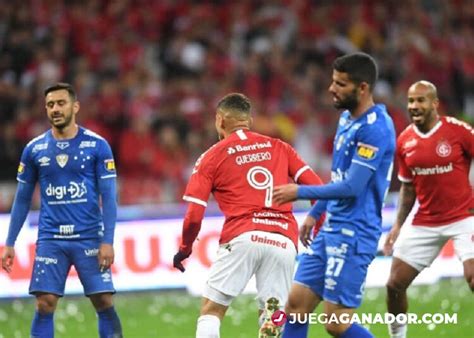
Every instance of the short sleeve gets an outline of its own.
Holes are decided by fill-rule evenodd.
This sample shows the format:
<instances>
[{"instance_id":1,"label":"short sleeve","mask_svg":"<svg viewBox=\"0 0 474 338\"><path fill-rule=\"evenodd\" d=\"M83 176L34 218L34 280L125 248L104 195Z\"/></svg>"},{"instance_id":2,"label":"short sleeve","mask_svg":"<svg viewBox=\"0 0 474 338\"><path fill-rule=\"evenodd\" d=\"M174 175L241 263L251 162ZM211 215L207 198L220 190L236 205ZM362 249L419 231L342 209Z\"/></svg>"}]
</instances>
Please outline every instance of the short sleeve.
<instances>
[{"instance_id":1,"label":"short sleeve","mask_svg":"<svg viewBox=\"0 0 474 338\"><path fill-rule=\"evenodd\" d=\"M96 168L97 178L104 179L115 178L117 177L115 161L113 155L110 145L103 139L101 139L97 142L99 143L97 157Z\"/></svg>"},{"instance_id":2,"label":"short sleeve","mask_svg":"<svg viewBox=\"0 0 474 338\"><path fill-rule=\"evenodd\" d=\"M407 166L403 156L402 151L403 148L399 139L397 143L396 157L398 164L398 179L402 182L410 182L413 180L413 176L410 169Z\"/></svg>"},{"instance_id":3,"label":"short sleeve","mask_svg":"<svg viewBox=\"0 0 474 338\"><path fill-rule=\"evenodd\" d=\"M187 185L184 196L183 195L183 200L201 205L207 208L207 202L209 198L213 186L214 168L209 151L202 154L197 160L193 169L192 174Z\"/></svg>"},{"instance_id":4,"label":"short sleeve","mask_svg":"<svg viewBox=\"0 0 474 338\"><path fill-rule=\"evenodd\" d=\"M355 140L355 151L352 162L365 166L375 171L381 163L384 154L387 148L391 146L392 136L394 137L387 127L381 124L373 123L375 124L367 124L362 126L357 132Z\"/></svg>"},{"instance_id":5,"label":"short sleeve","mask_svg":"<svg viewBox=\"0 0 474 338\"><path fill-rule=\"evenodd\" d=\"M299 155L295 150L295 149L288 144L282 142L282 143L286 150L288 158L289 169L288 176L294 179L295 182L298 182L299 177L305 172L308 170L311 170L310 166L306 164L306 163Z\"/></svg>"},{"instance_id":6,"label":"short sleeve","mask_svg":"<svg viewBox=\"0 0 474 338\"><path fill-rule=\"evenodd\" d=\"M17 179L19 182L36 184L37 179L37 169L35 165L34 160L32 157L31 148L27 146L24 148L18 168L17 173Z\"/></svg>"}]
</instances>

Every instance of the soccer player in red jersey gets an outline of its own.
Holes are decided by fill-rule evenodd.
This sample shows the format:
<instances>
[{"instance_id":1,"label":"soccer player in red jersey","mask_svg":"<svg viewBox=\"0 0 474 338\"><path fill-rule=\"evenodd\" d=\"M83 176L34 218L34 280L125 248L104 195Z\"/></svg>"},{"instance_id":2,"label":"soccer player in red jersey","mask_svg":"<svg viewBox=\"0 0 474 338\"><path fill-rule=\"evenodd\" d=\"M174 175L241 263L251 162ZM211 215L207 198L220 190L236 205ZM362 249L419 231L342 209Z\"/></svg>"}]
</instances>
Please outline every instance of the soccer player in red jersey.
<instances>
[{"instance_id":1,"label":"soccer player in red jersey","mask_svg":"<svg viewBox=\"0 0 474 338\"><path fill-rule=\"evenodd\" d=\"M436 87L428 81L419 81L410 86L408 93L408 110L412 123L399 136L397 142L397 155L400 167L398 176L402 183L399 196L398 210L395 222L385 242L384 253L394 255L389 279L387 283L387 301L388 311L393 314L406 313L408 306L406 290L418 274L426 267L430 266L448 239L453 240L456 253L463 263L465 277L470 287L474 292L474 242L473 190L469 180L469 171L474 152L474 130L470 125L452 117L440 117L437 111L439 103ZM407 324L394 323L389 326L390 337L406 338ZM415 215L411 225L402 226L410 212L417 198L419 202L419 208Z\"/></svg>"},{"instance_id":2,"label":"soccer player in red jersey","mask_svg":"<svg viewBox=\"0 0 474 338\"><path fill-rule=\"evenodd\" d=\"M287 298L293 275L298 239L298 225L292 213L292 204L276 205L272 203L274 186L288 183L290 178L301 184L322 184L321 180L300 157L292 147L283 141L250 131L251 119L251 104L248 98L242 94L232 93L221 99L217 106L215 122L220 141L203 153L197 160L183 198L190 203L184 219L181 245L174 259L173 266L184 272L182 261L191 255L192 245L198 234L210 193L212 193L225 217L216 261L212 264L209 277L203 296L203 302L197 324L196 337L219 337L219 327L227 309L233 299L243 291L250 278L255 274L257 286L259 309L263 312L264 307L276 299L278 304L269 304L275 308L283 307ZM271 323L268 314L261 316L262 328L266 328ZM260 337L266 337L265 329L260 329ZM274 326L270 331L278 328Z\"/></svg>"}]
</instances>

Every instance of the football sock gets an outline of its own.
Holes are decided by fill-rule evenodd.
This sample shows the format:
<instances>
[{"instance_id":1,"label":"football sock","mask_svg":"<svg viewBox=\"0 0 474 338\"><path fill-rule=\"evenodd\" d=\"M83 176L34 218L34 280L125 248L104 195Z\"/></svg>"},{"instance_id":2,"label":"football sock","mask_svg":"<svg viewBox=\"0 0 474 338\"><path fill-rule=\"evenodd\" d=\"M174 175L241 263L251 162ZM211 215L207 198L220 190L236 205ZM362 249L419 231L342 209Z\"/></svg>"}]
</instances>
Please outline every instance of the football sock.
<instances>
[{"instance_id":1,"label":"football sock","mask_svg":"<svg viewBox=\"0 0 474 338\"><path fill-rule=\"evenodd\" d=\"M396 322L388 324L390 338L406 338L407 330L407 324L400 324Z\"/></svg>"},{"instance_id":2,"label":"football sock","mask_svg":"<svg viewBox=\"0 0 474 338\"><path fill-rule=\"evenodd\" d=\"M42 314L35 310L35 315L33 319L30 333L32 338L54 338L54 326L53 317L54 313Z\"/></svg>"},{"instance_id":3,"label":"football sock","mask_svg":"<svg viewBox=\"0 0 474 338\"><path fill-rule=\"evenodd\" d=\"M220 332L220 320L217 316L211 315L203 315L198 318L197 323L196 338L220 338L219 330Z\"/></svg>"},{"instance_id":4,"label":"football sock","mask_svg":"<svg viewBox=\"0 0 474 338\"><path fill-rule=\"evenodd\" d=\"M373 336L367 329L360 325L355 323L354 323L339 337L342 338L374 338L374 334Z\"/></svg>"},{"instance_id":5,"label":"football sock","mask_svg":"<svg viewBox=\"0 0 474 338\"><path fill-rule=\"evenodd\" d=\"M122 338L122 329L120 320L115 310L114 306L111 307L106 309L102 311L97 311L98 319L98 329L100 338Z\"/></svg>"},{"instance_id":6,"label":"football sock","mask_svg":"<svg viewBox=\"0 0 474 338\"><path fill-rule=\"evenodd\" d=\"M290 323L287 321L284 326L282 338L306 338L308 333L308 322L302 323L295 321L294 323Z\"/></svg>"}]
</instances>

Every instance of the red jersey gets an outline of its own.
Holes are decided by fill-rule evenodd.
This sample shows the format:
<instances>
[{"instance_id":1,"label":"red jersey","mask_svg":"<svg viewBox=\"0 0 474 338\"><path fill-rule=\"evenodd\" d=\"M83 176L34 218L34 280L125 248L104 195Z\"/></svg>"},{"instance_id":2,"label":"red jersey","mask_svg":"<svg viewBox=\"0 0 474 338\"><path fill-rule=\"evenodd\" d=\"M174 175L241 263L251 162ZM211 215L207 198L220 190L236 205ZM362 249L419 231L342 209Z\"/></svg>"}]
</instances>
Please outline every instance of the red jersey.
<instances>
[{"instance_id":1,"label":"red jersey","mask_svg":"<svg viewBox=\"0 0 474 338\"><path fill-rule=\"evenodd\" d=\"M420 206L413 220L414 225L436 226L448 224L470 216L469 209L474 205L473 190L469 181L469 172L471 161L474 156L474 129L466 123L451 117L441 117L438 123L426 134L421 133L412 123L401 133L397 141L397 155L399 162L399 179L403 182L413 182Z\"/></svg>"},{"instance_id":2,"label":"red jersey","mask_svg":"<svg viewBox=\"0 0 474 338\"><path fill-rule=\"evenodd\" d=\"M196 163L191 177L186 189L183 199L206 207L211 191L225 217L220 243L226 243L235 237L245 232L256 230L279 233L291 239L297 247L298 235L298 228L297 223L292 213L292 204L276 205L272 203L273 188L278 185L287 184L290 176L295 182L299 181L304 184L322 184L321 180L299 156L291 146L280 140L249 131L239 130L217 143L200 156Z\"/></svg>"}]
</instances>

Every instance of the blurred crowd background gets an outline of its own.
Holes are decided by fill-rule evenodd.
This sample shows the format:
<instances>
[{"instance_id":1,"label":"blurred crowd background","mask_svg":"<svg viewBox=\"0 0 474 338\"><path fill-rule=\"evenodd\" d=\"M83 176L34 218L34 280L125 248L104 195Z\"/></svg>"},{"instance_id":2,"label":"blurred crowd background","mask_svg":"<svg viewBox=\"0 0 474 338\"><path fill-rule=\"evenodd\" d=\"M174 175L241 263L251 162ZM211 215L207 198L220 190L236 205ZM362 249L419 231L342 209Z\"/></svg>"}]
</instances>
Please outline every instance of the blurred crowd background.
<instances>
[{"instance_id":1,"label":"blurred crowd background","mask_svg":"<svg viewBox=\"0 0 474 338\"><path fill-rule=\"evenodd\" d=\"M223 95L237 90L252 98L254 114L254 130L283 139L295 146L306 161L327 181L330 173L332 142L339 113L332 107L332 99L328 92L334 58L342 54L359 50L372 54L379 63L380 79L375 89L375 99L386 104L399 132L408 124L406 109L406 90L412 82L422 79L430 80L438 87L442 113L459 117L471 123L474 119L474 2L470 0L362 0L358 1L314 0L210 1L134 0L28 0L18 1L0 0L0 211L9 211L16 187L16 170L23 146L31 139L49 128L44 107L43 89L58 81L71 82L76 88L81 106L77 122L105 137L111 145L116 156L120 188L119 201L121 205L165 203L179 201L197 156L217 141L214 125L215 105Z\"/></svg>"}]
</instances>

